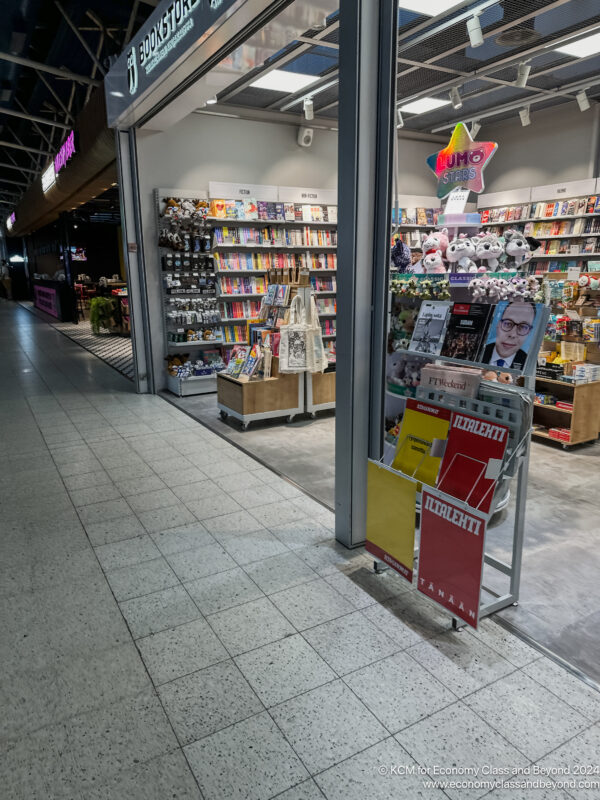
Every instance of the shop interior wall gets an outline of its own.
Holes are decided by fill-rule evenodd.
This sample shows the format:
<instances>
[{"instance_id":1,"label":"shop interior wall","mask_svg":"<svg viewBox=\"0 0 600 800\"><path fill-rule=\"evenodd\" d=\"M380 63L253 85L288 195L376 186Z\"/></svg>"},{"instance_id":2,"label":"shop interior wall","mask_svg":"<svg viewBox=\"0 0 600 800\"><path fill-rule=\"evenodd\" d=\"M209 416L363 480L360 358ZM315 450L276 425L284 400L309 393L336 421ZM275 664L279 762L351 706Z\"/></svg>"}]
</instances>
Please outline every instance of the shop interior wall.
<instances>
[{"instance_id":1,"label":"shop interior wall","mask_svg":"<svg viewBox=\"0 0 600 800\"><path fill-rule=\"evenodd\" d=\"M483 124L477 139L497 141L500 147L485 172L486 192L494 192L582 179L598 176L598 115L600 108L594 107L585 112L580 112L575 102L536 112L532 109L530 126L523 127L515 110L515 118L494 124Z\"/></svg>"},{"instance_id":2,"label":"shop interior wall","mask_svg":"<svg viewBox=\"0 0 600 800\"><path fill-rule=\"evenodd\" d=\"M70 231L70 242L72 246L82 247L86 250L87 262L73 262L73 272L75 277L81 273L89 275L92 280L96 281L101 277L112 277L114 273L120 276L121 272L119 253L118 225L107 223L92 222L88 223L77 222L77 228Z\"/></svg>"},{"instance_id":3,"label":"shop interior wall","mask_svg":"<svg viewBox=\"0 0 600 800\"><path fill-rule=\"evenodd\" d=\"M166 131L159 133L138 133L138 160L145 260L151 320L155 372L157 391L166 385L164 357L164 335L162 321L162 303L157 245L157 226L153 192L154 188L208 189L209 181L241 182L325 188L337 188L337 132L316 129L312 147L304 148L297 144L298 127L294 126L193 114ZM436 144L406 139L399 150L400 173L402 177L398 191L422 195L430 195L436 185L424 166L425 158L436 149Z\"/></svg>"}]
</instances>

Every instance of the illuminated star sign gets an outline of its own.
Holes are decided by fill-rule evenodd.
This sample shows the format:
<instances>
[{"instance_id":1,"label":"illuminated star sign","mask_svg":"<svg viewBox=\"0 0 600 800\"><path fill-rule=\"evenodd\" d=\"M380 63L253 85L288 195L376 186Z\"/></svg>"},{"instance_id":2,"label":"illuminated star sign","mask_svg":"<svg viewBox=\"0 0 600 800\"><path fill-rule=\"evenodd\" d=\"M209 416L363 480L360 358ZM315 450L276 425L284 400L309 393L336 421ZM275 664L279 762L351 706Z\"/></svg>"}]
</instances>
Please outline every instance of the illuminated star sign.
<instances>
[{"instance_id":1,"label":"illuminated star sign","mask_svg":"<svg viewBox=\"0 0 600 800\"><path fill-rule=\"evenodd\" d=\"M438 179L438 188L437 197L443 198L456 188L465 188L480 194L484 188L483 171L498 148L497 142L474 142L468 129L464 123L460 122L456 126L447 147L427 158L427 163Z\"/></svg>"}]
</instances>

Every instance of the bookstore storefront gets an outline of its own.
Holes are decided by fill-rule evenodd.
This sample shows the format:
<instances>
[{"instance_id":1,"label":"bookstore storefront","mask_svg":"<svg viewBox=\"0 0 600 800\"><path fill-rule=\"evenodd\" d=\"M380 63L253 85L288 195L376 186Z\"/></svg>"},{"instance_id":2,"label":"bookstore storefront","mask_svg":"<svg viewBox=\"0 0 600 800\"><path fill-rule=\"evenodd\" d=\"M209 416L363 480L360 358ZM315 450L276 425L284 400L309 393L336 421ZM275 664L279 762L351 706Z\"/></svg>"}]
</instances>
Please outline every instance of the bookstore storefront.
<instances>
[{"instance_id":1,"label":"bookstore storefront","mask_svg":"<svg viewBox=\"0 0 600 800\"><path fill-rule=\"evenodd\" d=\"M321 457L316 444L301 438L311 425L334 458L336 539L349 546L366 544L373 556L414 582L416 590L468 626L495 610L522 632L569 659L575 651L582 670L593 671L592 618L600 609L589 566L596 509L591 485L598 444L575 449L575 444L597 441L598 419L593 408L595 339L581 347L594 332L597 283L585 240L594 238L598 167L593 158L597 112L564 111L564 131L551 124L556 107L518 113L531 88L501 86L502 102L462 76L479 68L473 53L479 52L491 74L502 53L473 47L464 23L470 7L426 17L392 2L345 4L340 15L334 2L297 3L235 2L202 6L202 14L181 20L177 44L161 53L151 30L169 4L161 4L108 75L109 116L118 133L139 391L173 391L203 422L202 412L237 430L240 444L270 435L259 420L304 419L303 427L289 426L289 439L271 446L293 463ZM446 64L427 78L409 78L426 58L418 47L436 32L440 59L447 50L450 28L463 44L466 62L451 78ZM304 308L306 327L320 328L320 345L295 347L279 352L285 307ZM482 19L482 39L491 42L521 24L519 14L492 2ZM541 44L586 27L573 3L566 3ZM335 405L335 436L327 440L310 416ZM532 48L505 39L514 72ZM555 595L558 584L565 600L557 618ZM398 58L406 73L396 80ZM566 130L574 146L564 148Z\"/></svg>"}]
</instances>

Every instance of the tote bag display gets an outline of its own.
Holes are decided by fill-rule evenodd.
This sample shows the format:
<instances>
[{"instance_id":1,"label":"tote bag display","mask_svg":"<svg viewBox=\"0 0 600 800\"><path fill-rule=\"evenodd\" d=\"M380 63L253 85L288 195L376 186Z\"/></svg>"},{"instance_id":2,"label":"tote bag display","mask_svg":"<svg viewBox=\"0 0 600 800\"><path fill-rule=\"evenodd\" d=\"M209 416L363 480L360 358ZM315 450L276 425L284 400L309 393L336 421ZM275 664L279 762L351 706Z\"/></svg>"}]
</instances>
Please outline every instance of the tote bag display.
<instances>
[{"instance_id":1,"label":"tote bag display","mask_svg":"<svg viewBox=\"0 0 600 800\"><path fill-rule=\"evenodd\" d=\"M307 368L311 373L322 372L328 367L328 359L323 344L322 331L314 298L311 294L309 313L309 318L307 324Z\"/></svg>"},{"instance_id":2,"label":"tote bag display","mask_svg":"<svg viewBox=\"0 0 600 800\"><path fill-rule=\"evenodd\" d=\"M297 373L306 371L308 367L307 352L308 326L307 328L305 310L300 296L296 296L291 303L289 317L289 324L280 326L279 361L279 372L284 373Z\"/></svg>"}]
</instances>

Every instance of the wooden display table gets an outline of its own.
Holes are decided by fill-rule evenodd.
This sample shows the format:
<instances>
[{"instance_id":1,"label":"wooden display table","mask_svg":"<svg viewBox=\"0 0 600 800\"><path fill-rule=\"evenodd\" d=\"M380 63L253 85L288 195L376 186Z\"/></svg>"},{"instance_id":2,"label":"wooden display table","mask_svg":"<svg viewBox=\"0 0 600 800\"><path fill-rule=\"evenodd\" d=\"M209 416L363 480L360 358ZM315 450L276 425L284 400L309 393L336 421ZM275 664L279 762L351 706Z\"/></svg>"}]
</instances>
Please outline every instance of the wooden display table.
<instances>
[{"instance_id":1,"label":"wooden display table","mask_svg":"<svg viewBox=\"0 0 600 800\"><path fill-rule=\"evenodd\" d=\"M336 373L335 369L322 373L306 373L306 410L314 418L318 410L334 409L336 404Z\"/></svg>"}]
</instances>

